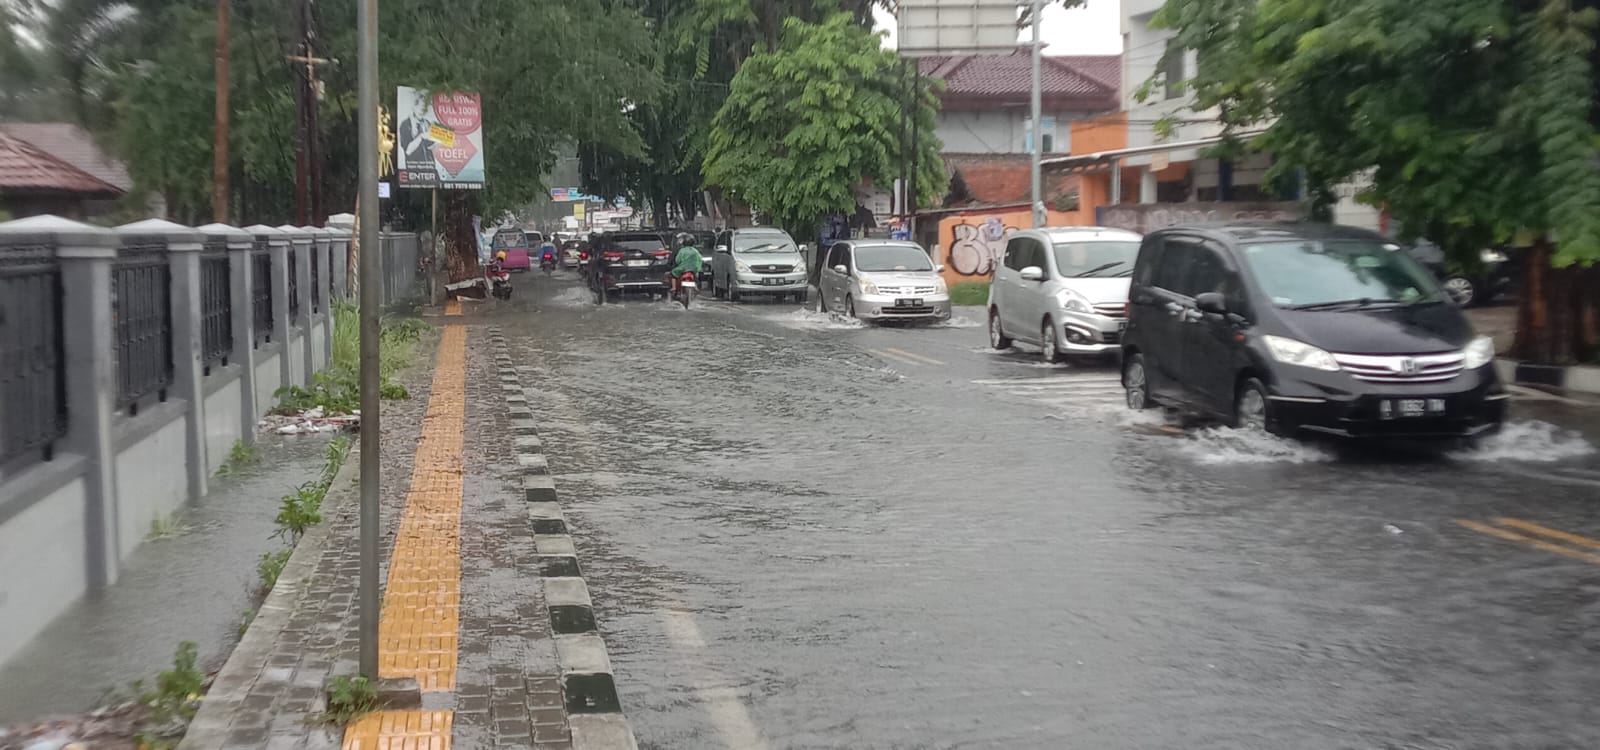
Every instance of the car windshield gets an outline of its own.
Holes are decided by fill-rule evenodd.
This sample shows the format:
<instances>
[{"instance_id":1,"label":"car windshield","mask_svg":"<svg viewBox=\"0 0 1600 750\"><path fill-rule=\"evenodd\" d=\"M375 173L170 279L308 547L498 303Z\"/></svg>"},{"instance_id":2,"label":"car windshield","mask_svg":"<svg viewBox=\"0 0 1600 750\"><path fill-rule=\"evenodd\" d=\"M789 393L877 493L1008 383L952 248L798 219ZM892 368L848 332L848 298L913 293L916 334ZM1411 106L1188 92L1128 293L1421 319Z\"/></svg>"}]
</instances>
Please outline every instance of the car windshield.
<instances>
[{"instance_id":1,"label":"car windshield","mask_svg":"<svg viewBox=\"0 0 1600 750\"><path fill-rule=\"evenodd\" d=\"M741 254L747 253L758 254L792 254L798 252L796 246L789 238L779 235L759 235L748 237L742 237L735 240L734 251Z\"/></svg>"},{"instance_id":2,"label":"car windshield","mask_svg":"<svg viewBox=\"0 0 1600 750\"><path fill-rule=\"evenodd\" d=\"M665 245L660 239L646 238L635 238L633 239L617 239L614 244L621 249L630 250L635 250L650 253L665 249Z\"/></svg>"},{"instance_id":3,"label":"car windshield","mask_svg":"<svg viewBox=\"0 0 1600 750\"><path fill-rule=\"evenodd\" d=\"M1248 264L1265 294L1278 306L1309 309L1323 307L1432 303L1443 299L1430 274L1396 244L1367 240L1302 241L1252 243L1243 249Z\"/></svg>"},{"instance_id":4,"label":"car windshield","mask_svg":"<svg viewBox=\"0 0 1600 750\"><path fill-rule=\"evenodd\" d=\"M1117 241L1059 242L1053 244L1055 262L1061 276L1072 278L1099 277L1124 277L1131 276L1140 243L1136 240L1115 240Z\"/></svg>"},{"instance_id":5,"label":"car windshield","mask_svg":"<svg viewBox=\"0 0 1600 750\"><path fill-rule=\"evenodd\" d=\"M492 246L496 249L505 249L523 247L527 245L527 237L520 232L499 232L494 235L492 242Z\"/></svg>"},{"instance_id":6,"label":"car windshield","mask_svg":"<svg viewBox=\"0 0 1600 750\"><path fill-rule=\"evenodd\" d=\"M857 270L863 272L915 271L929 271L933 270L931 261L927 253L919 247L906 245L888 245L872 246L856 247L854 255Z\"/></svg>"}]
</instances>

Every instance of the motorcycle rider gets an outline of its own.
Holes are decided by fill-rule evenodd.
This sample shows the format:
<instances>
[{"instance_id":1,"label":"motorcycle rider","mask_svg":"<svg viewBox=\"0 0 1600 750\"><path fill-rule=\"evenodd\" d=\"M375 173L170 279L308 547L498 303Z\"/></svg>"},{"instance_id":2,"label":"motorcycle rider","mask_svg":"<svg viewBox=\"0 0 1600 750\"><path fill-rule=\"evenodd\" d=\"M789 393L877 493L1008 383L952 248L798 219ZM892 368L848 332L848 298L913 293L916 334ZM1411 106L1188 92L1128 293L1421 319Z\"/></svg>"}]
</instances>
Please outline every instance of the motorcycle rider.
<instances>
[{"instance_id":1,"label":"motorcycle rider","mask_svg":"<svg viewBox=\"0 0 1600 750\"><path fill-rule=\"evenodd\" d=\"M539 248L538 254L539 254L541 265L547 262L553 265L557 263L558 256L556 247L549 239L545 239Z\"/></svg>"},{"instance_id":2,"label":"motorcycle rider","mask_svg":"<svg viewBox=\"0 0 1600 750\"><path fill-rule=\"evenodd\" d=\"M692 236L687 233L678 233L675 238L676 252L674 256L674 264L670 273L671 293L677 293L681 277L686 273L692 273L696 278L701 273L703 260L701 254L694 246Z\"/></svg>"}]
</instances>

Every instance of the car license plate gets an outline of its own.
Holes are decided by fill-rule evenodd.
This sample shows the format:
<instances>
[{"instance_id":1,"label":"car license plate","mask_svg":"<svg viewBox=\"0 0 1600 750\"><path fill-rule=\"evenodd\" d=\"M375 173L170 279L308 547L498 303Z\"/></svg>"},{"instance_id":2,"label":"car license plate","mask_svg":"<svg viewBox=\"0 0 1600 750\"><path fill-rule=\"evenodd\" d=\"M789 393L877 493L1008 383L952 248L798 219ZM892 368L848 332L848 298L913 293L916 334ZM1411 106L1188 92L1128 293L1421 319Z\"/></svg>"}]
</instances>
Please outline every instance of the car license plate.
<instances>
[{"instance_id":1,"label":"car license plate","mask_svg":"<svg viewBox=\"0 0 1600 750\"><path fill-rule=\"evenodd\" d=\"M762 284L770 286L777 285L781 285L784 283L784 279L775 278L766 278L762 280Z\"/></svg>"},{"instance_id":2,"label":"car license plate","mask_svg":"<svg viewBox=\"0 0 1600 750\"><path fill-rule=\"evenodd\" d=\"M1446 400L1442 398L1411 398L1409 399L1388 399L1380 401L1378 405L1379 418L1385 420L1439 416L1444 415L1447 410Z\"/></svg>"},{"instance_id":3,"label":"car license plate","mask_svg":"<svg viewBox=\"0 0 1600 750\"><path fill-rule=\"evenodd\" d=\"M924 301L920 298L907 298L905 299L897 299L895 303L897 307L921 307Z\"/></svg>"},{"instance_id":4,"label":"car license plate","mask_svg":"<svg viewBox=\"0 0 1600 750\"><path fill-rule=\"evenodd\" d=\"M650 265L652 261L646 260L629 260L624 264L628 267L646 267Z\"/></svg>"},{"instance_id":5,"label":"car license plate","mask_svg":"<svg viewBox=\"0 0 1600 750\"><path fill-rule=\"evenodd\" d=\"M1127 320L1117 320L1117 329L1119 333L1125 331L1127 327Z\"/></svg>"}]
</instances>

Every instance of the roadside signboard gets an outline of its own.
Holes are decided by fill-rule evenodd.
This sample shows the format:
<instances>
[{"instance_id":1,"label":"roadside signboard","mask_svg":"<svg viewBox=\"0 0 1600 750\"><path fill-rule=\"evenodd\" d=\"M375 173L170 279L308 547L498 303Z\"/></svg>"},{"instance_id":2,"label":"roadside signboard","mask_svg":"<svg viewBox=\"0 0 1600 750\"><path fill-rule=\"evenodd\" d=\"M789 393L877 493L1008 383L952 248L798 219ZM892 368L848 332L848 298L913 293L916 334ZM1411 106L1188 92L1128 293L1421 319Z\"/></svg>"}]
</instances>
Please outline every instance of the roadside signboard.
<instances>
[{"instance_id":1,"label":"roadside signboard","mask_svg":"<svg viewBox=\"0 0 1600 750\"><path fill-rule=\"evenodd\" d=\"M1009 53L1018 48L1017 0L899 0L897 12L897 49L900 56L908 57Z\"/></svg>"},{"instance_id":2,"label":"roadside signboard","mask_svg":"<svg viewBox=\"0 0 1600 750\"><path fill-rule=\"evenodd\" d=\"M397 111L402 117L398 130L397 185L402 188L482 189L484 185L485 165L481 97L475 92L430 92L402 86L397 89Z\"/></svg>"},{"instance_id":3,"label":"roadside signboard","mask_svg":"<svg viewBox=\"0 0 1600 750\"><path fill-rule=\"evenodd\" d=\"M582 202L577 202L573 204L573 217L582 220L585 216L586 203Z\"/></svg>"}]
</instances>

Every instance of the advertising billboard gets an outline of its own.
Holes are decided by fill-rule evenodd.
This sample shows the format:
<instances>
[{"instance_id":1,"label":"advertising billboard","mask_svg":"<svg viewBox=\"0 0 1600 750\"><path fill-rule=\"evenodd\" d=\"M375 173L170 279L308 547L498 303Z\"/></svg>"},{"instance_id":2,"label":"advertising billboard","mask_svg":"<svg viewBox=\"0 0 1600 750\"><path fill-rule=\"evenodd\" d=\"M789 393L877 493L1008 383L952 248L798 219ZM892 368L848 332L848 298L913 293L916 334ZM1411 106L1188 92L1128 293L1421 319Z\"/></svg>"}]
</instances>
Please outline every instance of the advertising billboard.
<instances>
[{"instance_id":1,"label":"advertising billboard","mask_svg":"<svg viewBox=\"0 0 1600 750\"><path fill-rule=\"evenodd\" d=\"M484 185L485 167L481 98L477 93L457 92L430 92L402 86L397 89L397 111L401 118L398 130L396 183L402 188L482 189Z\"/></svg>"},{"instance_id":2,"label":"advertising billboard","mask_svg":"<svg viewBox=\"0 0 1600 750\"><path fill-rule=\"evenodd\" d=\"M897 46L899 55L906 57L1010 53L1017 48L1018 24L1018 0L900 0L897 7Z\"/></svg>"}]
</instances>

